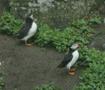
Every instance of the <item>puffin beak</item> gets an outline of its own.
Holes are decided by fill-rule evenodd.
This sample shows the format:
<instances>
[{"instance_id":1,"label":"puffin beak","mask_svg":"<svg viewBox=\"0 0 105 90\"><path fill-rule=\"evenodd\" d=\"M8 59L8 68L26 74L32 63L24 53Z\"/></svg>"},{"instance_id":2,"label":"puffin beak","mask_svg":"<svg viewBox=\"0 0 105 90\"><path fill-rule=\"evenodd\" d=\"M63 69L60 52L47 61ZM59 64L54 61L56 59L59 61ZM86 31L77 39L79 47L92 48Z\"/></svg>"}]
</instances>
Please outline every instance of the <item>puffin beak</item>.
<instances>
[{"instance_id":1,"label":"puffin beak","mask_svg":"<svg viewBox=\"0 0 105 90\"><path fill-rule=\"evenodd\" d=\"M78 44L78 49L80 46L80 44Z\"/></svg>"}]
</instances>

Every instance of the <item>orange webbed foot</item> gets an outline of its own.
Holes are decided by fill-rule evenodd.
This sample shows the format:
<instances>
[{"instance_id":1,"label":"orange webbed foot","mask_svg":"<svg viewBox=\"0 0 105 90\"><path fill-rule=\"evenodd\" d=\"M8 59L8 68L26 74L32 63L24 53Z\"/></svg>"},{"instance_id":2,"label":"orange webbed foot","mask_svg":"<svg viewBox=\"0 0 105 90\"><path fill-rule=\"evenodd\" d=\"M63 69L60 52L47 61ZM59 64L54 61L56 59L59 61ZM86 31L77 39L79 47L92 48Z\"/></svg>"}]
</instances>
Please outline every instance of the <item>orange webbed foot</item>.
<instances>
[{"instance_id":1,"label":"orange webbed foot","mask_svg":"<svg viewBox=\"0 0 105 90\"><path fill-rule=\"evenodd\" d=\"M34 45L30 44L24 44L28 47L32 47Z\"/></svg>"},{"instance_id":2,"label":"orange webbed foot","mask_svg":"<svg viewBox=\"0 0 105 90\"><path fill-rule=\"evenodd\" d=\"M69 75L70 75L74 76L76 72L76 69L75 68L71 68L69 71Z\"/></svg>"}]
</instances>

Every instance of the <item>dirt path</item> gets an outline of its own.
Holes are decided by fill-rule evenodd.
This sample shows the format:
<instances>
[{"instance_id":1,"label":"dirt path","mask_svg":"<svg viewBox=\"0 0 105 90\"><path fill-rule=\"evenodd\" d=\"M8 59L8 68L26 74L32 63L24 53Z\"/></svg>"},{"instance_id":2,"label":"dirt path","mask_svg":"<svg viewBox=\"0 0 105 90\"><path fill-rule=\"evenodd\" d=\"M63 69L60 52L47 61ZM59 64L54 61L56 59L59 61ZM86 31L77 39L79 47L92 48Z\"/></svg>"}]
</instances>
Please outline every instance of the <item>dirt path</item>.
<instances>
[{"instance_id":1,"label":"dirt path","mask_svg":"<svg viewBox=\"0 0 105 90\"><path fill-rule=\"evenodd\" d=\"M0 60L2 63L3 68L4 66L4 70L6 77L6 90L32 90L33 87L36 86L43 84L49 83L50 82L54 82L55 84L56 85L62 88L62 90L73 90L73 89L79 82L79 75L78 77L79 71L76 72L78 73L74 76L70 76L66 74L66 70L60 70L55 67L59 64L63 57L63 54L60 54L53 50L46 49L44 48L40 48L36 46L32 47L27 47L20 45L17 43L18 41L7 36L0 35Z\"/></svg>"}]
</instances>

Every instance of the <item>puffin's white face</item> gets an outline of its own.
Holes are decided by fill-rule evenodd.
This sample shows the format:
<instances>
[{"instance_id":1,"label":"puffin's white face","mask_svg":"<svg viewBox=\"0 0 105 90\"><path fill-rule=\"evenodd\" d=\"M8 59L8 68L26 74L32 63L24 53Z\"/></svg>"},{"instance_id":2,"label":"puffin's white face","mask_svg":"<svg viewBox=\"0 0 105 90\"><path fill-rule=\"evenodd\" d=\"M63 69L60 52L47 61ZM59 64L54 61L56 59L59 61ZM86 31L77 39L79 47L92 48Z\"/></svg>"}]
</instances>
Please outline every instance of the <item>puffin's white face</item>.
<instances>
[{"instance_id":1,"label":"puffin's white face","mask_svg":"<svg viewBox=\"0 0 105 90\"><path fill-rule=\"evenodd\" d=\"M32 19L34 19L33 15L31 14L29 17Z\"/></svg>"},{"instance_id":2,"label":"puffin's white face","mask_svg":"<svg viewBox=\"0 0 105 90\"><path fill-rule=\"evenodd\" d=\"M70 48L74 50L78 48L79 48L79 44L73 44Z\"/></svg>"}]
</instances>

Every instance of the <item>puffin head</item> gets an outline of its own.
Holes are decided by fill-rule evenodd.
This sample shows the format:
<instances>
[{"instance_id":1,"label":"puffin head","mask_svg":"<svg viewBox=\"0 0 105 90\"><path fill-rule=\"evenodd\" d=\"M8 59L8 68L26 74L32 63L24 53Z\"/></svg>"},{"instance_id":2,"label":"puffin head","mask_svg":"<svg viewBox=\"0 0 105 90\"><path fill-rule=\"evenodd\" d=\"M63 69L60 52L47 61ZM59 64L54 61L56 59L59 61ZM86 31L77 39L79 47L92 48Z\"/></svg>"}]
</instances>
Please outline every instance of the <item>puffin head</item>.
<instances>
[{"instance_id":1,"label":"puffin head","mask_svg":"<svg viewBox=\"0 0 105 90\"><path fill-rule=\"evenodd\" d=\"M35 16L31 13L30 13L28 17L29 18L34 21L37 22L37 19L33 17Z\"/></svg>"},{"instance_id":2,"label":"puffin head","mask_svg":"<svg viewBox=\"0 0 105 90\"><path fill-rule=\"evenodd\" d=\"M29 14L28 14L26 18L26 22L30 23L35 20L34 19L34 18L32 13L31 13Z\"/></svg>"},{"instance_id":3,"label":"puffin head","mask_svg":"<svg viewBox=\"0 0 105 90\"><path fill-rule=\"evenodd\" d=\"M73 44L70 48L73 50L75 50L79 48L81 46L77 43Z\"/></svg>"},{"instance_id":4,"label":"puffin head","mask_svg":"<svg viewBox=\"0 0 105 90\"><path fill-rule=\"evenodd\" d=\"M33 20L34 18L32 13L30 13L28 17Z\"/></svg>"}]
</instances>

